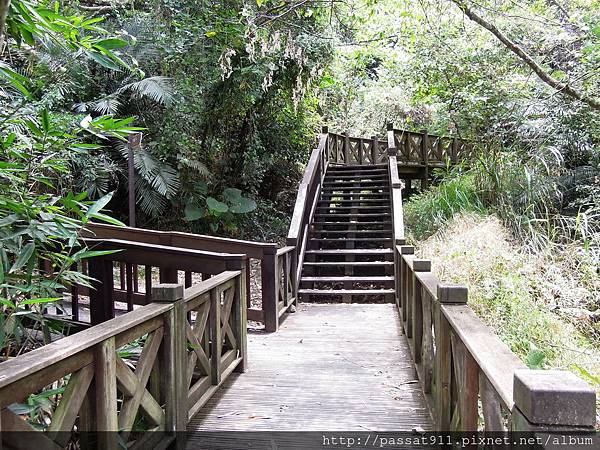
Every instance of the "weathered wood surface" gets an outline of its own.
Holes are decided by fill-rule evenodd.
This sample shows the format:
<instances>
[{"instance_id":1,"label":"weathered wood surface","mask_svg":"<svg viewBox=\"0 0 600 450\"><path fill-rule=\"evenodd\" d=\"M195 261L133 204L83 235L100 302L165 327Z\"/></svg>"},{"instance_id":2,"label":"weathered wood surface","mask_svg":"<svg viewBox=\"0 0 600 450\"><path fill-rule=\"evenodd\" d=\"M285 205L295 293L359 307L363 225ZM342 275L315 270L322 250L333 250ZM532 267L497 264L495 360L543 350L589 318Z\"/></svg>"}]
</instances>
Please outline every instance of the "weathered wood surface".
<instances>
[{"instance_id":1,"label":"weathered wood surface","mask_svg":"<svg viewBox=\"0 0 600 450\"><path fill-rule=\"evenodd\" d=\"M393 305L323 304L301 304L297 313L289 316L276 334L252 334L248 336L248 369L243 376L233 375L188 425L188 431L297 430L344 430L348 431L391 430L411 430L415 427L431 429L433 424L412 363L409 350ZM188 448L194 448L193 435Z\"/></svg>"}]
</instances>

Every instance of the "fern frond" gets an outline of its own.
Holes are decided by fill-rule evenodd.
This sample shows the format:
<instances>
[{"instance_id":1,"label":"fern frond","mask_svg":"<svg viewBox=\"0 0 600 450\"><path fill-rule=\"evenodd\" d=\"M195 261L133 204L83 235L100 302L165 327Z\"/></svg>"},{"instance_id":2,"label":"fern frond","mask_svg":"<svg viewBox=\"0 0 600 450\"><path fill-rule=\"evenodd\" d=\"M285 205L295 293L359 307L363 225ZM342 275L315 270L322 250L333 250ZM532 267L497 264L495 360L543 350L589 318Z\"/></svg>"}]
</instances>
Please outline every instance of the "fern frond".
<instances>
[{"instance_id":1,"label":"fern frond","mask_svg":"<svg viewBox=\"0 0 600 450\"><path fill-rule=\"evenodd\" d=\"M176 195L180 187L180 180L177 170L168 164L161 161L156 158L149 152L143 148L137 149L134 153L134 166L141 178L145 180L151 187L166 198L170 198ZM128 148L126 143L121 143L116 147L124 158L127 158L127 154Z\"/></svg>"},{"instance_id":2,"label":"fern frond","mask_svg":"<svg viewBox=\"0 0 600 450\"><path fill-rule=\"evenodd\" d=\"M202 162L198 160L190 158L180 154L178 154L177 157L178 163L185 167L192 169L198 172L199 175L207 177L211 175L211 173L207 166Z\"/></svg>"},{"instance_id":3,"label":"fern frond","mask_svg":"<svg viewBox=\"0 0 600 450\"><path fill-rule=\"evenodd\" d=\"M171 104L173 97L173 88L170 78L162 76L154 76L135 82L124 85L115 92L118 94L123 94L128 92L135 98L147 98L152 100L159 104L167 106Z\"/></svg>"}]
</instances>

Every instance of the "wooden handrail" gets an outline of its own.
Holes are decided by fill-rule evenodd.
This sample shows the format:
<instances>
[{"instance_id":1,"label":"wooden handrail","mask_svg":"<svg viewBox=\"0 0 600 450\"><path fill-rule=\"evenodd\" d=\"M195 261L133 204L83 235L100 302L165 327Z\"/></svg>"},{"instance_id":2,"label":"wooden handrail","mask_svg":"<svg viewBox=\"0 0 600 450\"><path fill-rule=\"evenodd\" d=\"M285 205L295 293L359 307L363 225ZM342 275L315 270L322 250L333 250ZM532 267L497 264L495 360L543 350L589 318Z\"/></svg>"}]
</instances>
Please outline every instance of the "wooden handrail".
<instances>
[{"instance_id":1,"label":"wooden handrail","mask_svg":"<svg viewBox=\"0 0 600 450\"><path fill-rule=\"evenodd\" d=\"M51 365L67 359L92 347L102 341L134 328L138 325L159 316L170 309L170 305L155 303L135 310L128 314L110 320L100 325L61 339L17 357L2 362L0 373L0 390L17 381L33 374ZM0 405L6 406L6 394L0 391ZM89 363L86 358L77 368L78 369ZM41 388L45 385L46 381L42 379ZM31 386L33 392L37 387ZM77 370L70 367L71 370Z\"/></svg>"},{"instance_id":2,"label":"wooden handrail","mask_svg":"<svg viewBox=\"0 0 600 450\"><path fill-rule=\"evenodd\" d=\"M247 363L245 306L247 293L243 270L224 272L184 292L183 285L164 284L153 287L154 303L2 363L0 370L0 403L3 444L11 448L31 448L32 442L41 448L63 448L70 442L75 423L79 437L98 441L97 448L118 450L120 439L127 447L144 448L166 447L184 448L187 422L210 398L233 371L244 372ZM56 397L57 405L49 419L46 432L40 432L10 409L11 404L24 401L32 394L58 381L66 385L63 394ZM144 422L153 433L132 433L136 418L143 413ZM122 347L133 344L142 348L138 356L132 359ZM10 433L14 431L25 431L29 433Z\"/></svg>"},{"instance_id":3,"label":"wooden handrail","mask_svg":"<svg viewBox=\"0 0 600 450\"><path fill-rule=\"evenodd\" d=\"M277 255L278 247L276 243L267 243L179 232L170 232L92 223L87 225L82 235L87 239L106 240L118 240L138 243L142 246L147 245L160 251L164 248L187 250L195 250L219 255L218 259L225 259L227 255L235 257L242 256L248 259L259 259L261 266L260 279L262 298L262 305L260 309L249 305L248 315L251 320L263 322L267 331L276 331L279 313L276 306L277 288L274 278L277 271ZM203 273L208 274L218 273L231 267L209 264ZM251 270L250 260L246 264L246 278L249 283L254 274ZM186 274L186 283L191 283L191 274L189 270ZM134 269L134 286L138 284L136 267ZM132 272L130 267L127 272Z\"/></svg>"},{"instance_id":4,"label":"wooden handrail","mask_svg":"<svg viewBox=\"0 0 600 450\"><path fill-rule=\"evenodd\" d=\"M482 406L485 431L505 431L510 428L521 431L534 430L538 427L570 427L592 430L595 419L595 392L586 383L569 373L561 371L530 371L474 312L467 304L467 287L442 284L431 271L431 261L415 258L413 246L396 246L395 268L396 278L399 284L396 289L398 306L402 323L422 386L438 429L448 431L477 431L479 424L478 403ZM549 409L532 407L537 398L553 398L554 406L562 409L560 418ZM546 383L550 376L556 380L556 386ZM580 401L572 402L572 395L577 395ZM511 417L512 425L504 420L507 415Z\"/></svg>"},{"instance_id":5,"label":"wooden handrail","mask_svg":"<svg viewBox=\"0 0 600 450\"><path fill-rule=\"evenodd\" d=\"M227 238L179 232L149 230L145 229L129 227L122 227L104 224L91 223L86 226L83 236L87 238L98 239L116 239L134 242L182 248L192 250L210 251L219 253L244 254L252 258L261 259L264 253L277 248L277 244Z\"/></svg>"},{"instance_id":6,"label":"wooden handrail","mask_svg":"<svg viewBox=\"0 0 600 450\"><path fill-rule=\"evenodd\" d=\"M322 176L324 169L319 170L319 166L322 160L322 156L327 144L328 134L322 133L319 138L319 144L317 148L313 150L299 187L294 209L287 237L288 245L296 245L302 230L303 222L305 222L306 204L312 205L313 198L306 198L309 194L309 189L313 184L317 175Z\"/></svg>"},{"instance_id":7,"label":"wooden handrail","mask_svg":"<svg viewBox=\"0 0 600 450\"><path fill-rule=\"evenodd\" d=\"M490 330L468 305L451 305L443 304L442 310L451 327L476 361L479 368L490 382L497 393L505 408L510 411L514 405L513 396L513 383L514 373L520 369L528 368L510 349L510 348L495 335Z\"/></svg>"}]
</instances>

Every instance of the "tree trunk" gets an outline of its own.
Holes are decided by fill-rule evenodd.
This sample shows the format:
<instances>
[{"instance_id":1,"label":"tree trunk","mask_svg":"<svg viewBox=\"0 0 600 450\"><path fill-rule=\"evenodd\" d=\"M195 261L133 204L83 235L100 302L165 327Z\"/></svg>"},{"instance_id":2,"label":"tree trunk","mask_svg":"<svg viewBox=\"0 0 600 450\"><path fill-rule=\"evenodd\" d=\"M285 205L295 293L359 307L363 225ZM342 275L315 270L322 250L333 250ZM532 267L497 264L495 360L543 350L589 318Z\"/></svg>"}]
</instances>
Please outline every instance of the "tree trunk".
<instances>
[{"instance_id":1,"label":"tree trunk","mask_svg":"<svg viewBox=\"0 0 600 450\"><path fill-rule=\"evenodd\" d=\"M600 101L584 94L566 83L561 82L548 73L526 52L517 44L505 35L495 26L481 17L472 10L469 7L463 0L450 0L458 6L467 17L489 31L509 49L530 67L538 76L543 82L560 92L585 103L596 110L600 110Z\"/></svg>"},{"instance_id":2,"label":"tree trunk","mask_svg":"<svg viewBox=\"0 0 600 450\"><path fill-rule=\"evenodd\" d=\"M5 37L5 26L8 13L10 6L11 0L0 0L0 54L2 54L4 49Z\"/></svg>"}]
</instances>

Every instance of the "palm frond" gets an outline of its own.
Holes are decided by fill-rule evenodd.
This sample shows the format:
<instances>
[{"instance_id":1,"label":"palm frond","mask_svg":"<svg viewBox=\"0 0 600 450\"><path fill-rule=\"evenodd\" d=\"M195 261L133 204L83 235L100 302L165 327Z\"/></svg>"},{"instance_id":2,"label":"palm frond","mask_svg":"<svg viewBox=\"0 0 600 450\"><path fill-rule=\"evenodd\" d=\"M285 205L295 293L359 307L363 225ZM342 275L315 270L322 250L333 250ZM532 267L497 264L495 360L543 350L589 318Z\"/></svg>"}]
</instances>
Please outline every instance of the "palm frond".
<instances>
[{"instance_id":1,"label":"palm frond","mask_svg":"<svg viewBox=\"0 0 600 450\"><path fill-rule=\"evenodd\" d=\"M137 202L143 212L149 216L156 217L165 212L168 206L168 199L159 193L143 178L137 177L135 182Z\"/></svg>"},{"instance_id":2,"label":"palm frond","mask_svg":"<svg viewBox=\"0 0 600 450\"><path fill-rule=\"evenodd\" d=\"M150 186L163 196L170 198L176 195L180 187L180 180L177 170L168 164L159 160L148 151L143 148L134 151L134 166L141 178L145 180ZM119 143L118 149L122 156L127 159L127 143Z\"/></svg>"},{"instance_id":3,"label":"palm frond","mask_svg":"<svg viewBox=\"0 0 600 450\"><path fill-rule=\"evenodd\" d=\"M183 166L197 171L199 175L207 177L211 175L211 173L205 163L196 159L187 157L187 156L178 153L177 157L178 163Z\"/></svg>"},{"instance_id":4,"label":"palm frond","mask_svg":"<svg viewBox=\"0 0 600 450\"><path fill-rule=\"evenodd\" d=\"M170 78L162 76L152 76L139 81L130 83L123 86L116 91L117 94L123 94L128 92L135 98L147 98L152 100L161 105L169 106L172 101L174 93Z\"/></svg>"}]
</instances>

